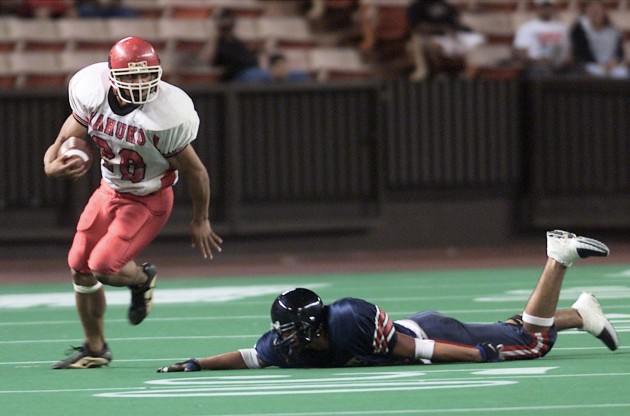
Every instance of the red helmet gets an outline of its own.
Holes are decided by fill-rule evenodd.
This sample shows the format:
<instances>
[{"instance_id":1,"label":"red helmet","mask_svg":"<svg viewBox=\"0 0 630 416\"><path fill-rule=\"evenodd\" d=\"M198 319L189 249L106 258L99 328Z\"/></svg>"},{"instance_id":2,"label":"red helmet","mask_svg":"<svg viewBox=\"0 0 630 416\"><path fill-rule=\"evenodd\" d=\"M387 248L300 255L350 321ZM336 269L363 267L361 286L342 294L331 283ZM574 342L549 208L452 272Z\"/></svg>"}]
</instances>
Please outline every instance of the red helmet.
<instances>
[{"instance_id":1,"label":"red helmet","mask_svg":"<svg viewBox=\"0 0 630 416\"><path fill-rule=\"evenodd\" d=\"M157 87L162 75L162 70L157 52L149 42L137 37L128 37L119 41L111 48L109 56L110 80L119 97L126 102L136 104L143 104L156 98L158 91Z\"/></svg>"}]
</instances>

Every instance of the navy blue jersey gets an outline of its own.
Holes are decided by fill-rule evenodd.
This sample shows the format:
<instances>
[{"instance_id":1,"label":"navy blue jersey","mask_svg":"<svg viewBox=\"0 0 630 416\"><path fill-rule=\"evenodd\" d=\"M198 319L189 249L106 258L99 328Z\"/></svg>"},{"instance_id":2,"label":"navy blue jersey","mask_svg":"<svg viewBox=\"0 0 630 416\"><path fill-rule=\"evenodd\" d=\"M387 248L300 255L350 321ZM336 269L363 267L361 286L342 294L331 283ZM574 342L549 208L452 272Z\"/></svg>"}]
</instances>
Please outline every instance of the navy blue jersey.
<instances>
[{"instance_id":1,"label":"navy blue jersey","mask_svg":"<svg viewBox=\"0 0 630 416\"><path fill-rule=\"evenodd\" d=\"M309 349L294 355L288 361L278 352L274 348L273 344L278 335L271 331L264 334L258 341L255 347L259 359L267 365L288 368L317 368L351 366L380 366L387 365L420 364L421 361L394 357L391 353L396 344L399 333L418 338L429 339L439 342L471 346L484 342L503 345L502 355L505 360L518 360L538 358L548 353L554 345L557 335L556 326L532 334L519 325L497 322L485 324L467 324L433 311L426 311L411 315L406 320L416 324L416 331L409 327L409 323L393 323L385 311L373 304L356 298L343 298L325 307L327 327L329 338L329 351L318 351Z\"/></svg>"},{"instance_id":2,"label":"navy blue jersey","mask_svg":"<svg viewBox=\"0 0 630 416\"><path fill-rule=\"evenodd\" d=\"M378 365L393 365L410 363L411 360L404 360L390 355L397 341L397 328L386 313L377 306L363 300L352 298L343 298L325 307L326 318L329 341L329 351L308 350L301 354L296 354L287 361L283 356L274 349L273 344L278 335L271 331L264 334L258 341L255 347L260 360L268 365L286 368L311 368Z\"/></svg>"}]
</instances>

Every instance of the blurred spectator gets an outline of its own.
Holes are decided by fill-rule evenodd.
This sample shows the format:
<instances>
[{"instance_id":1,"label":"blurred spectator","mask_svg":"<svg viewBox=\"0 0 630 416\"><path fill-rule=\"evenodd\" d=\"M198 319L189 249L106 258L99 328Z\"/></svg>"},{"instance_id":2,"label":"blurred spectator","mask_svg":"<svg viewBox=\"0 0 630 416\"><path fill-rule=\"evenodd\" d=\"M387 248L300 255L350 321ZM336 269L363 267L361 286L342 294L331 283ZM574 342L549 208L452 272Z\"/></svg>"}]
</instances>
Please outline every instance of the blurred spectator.
<instances>
[{"instance_id":1,"label":"blurred spectator","mask_svg":"<svg viewBox=\"0 0 630 416\"><path fill-rule=\"evenodd\" d=\"M270 77L269 73L259 66L259 61L257 52L249 48L242 40L238 38L234 32L236 22L236 18L234 14L231 10L225 9L220 12L216 18L218 32L212 65L220 67L224 70L221 81L228 82L232 81L239 82L250 82L269 81Z\"/></svg>"},{"instance_id":2,"label":"blurred spectator","mask_svg":"<svg viewBox=\"0 0 630 416\"><path fill-rule=\"evenodd\" d=\"M412 39L410 43L410 49L415 65L415 69L411 76L412 80L420 81L430 74L446 73L455 74L460 74L466 69L466 54L473 48L485 42L485 37L481 34L474 32L469 28L461 23L459 12L455 7L444 0L416 0L408 7L408 19L412 34Z\"/></svg>"},{"instance_id":3,"label":"blurred spectator","mask_svg":"<svg viewBox=\"0 0 630 416\"><path fill-rule=\"evenodd\" d=\"M139 15L136 11L123 5L121 0L76 0L75 9L76 13L79 17L94 18L130 17L128 18L138 17Z\"/></svg>"},{"instance_id":4,"label":"blurred spectator","mask_svg":"<svg viewBox=\"0 0 630 416\"><path fill-rule=\"evenodd\" d=\"M556 4L555 0L533 0L536 8L537 17L522 24L517 30L513 44L516 61L525 69L525 75L533 77L561 73L567 70L569 66L571 53L568 32L568 28L556 18L555 8Z\"/></svg>"},{"instance_id":5,"label":"blurred spectator","mask_svg":"<svg viewBox=\"0 0 630 416\"><path fill-rule=\"evenodd\" d=\"M288 61L285 55L281 53L274 53L269 56L269 62L268 71L270 76L270 80L280 82L284 82L307 81L312 79L306 71L291 69Z\"/></svg>"},{"instance_id":6,"label":"blurred spectator","mask_svg":"<svg viewBox=\"0 0 630 416\"><path fill-rule=\"evenodd\" d=\"M584 13L572 27L571 34L574 61L580 70L594 76L618 78L628 78L629 72L624 60L624 52L621 34L612 24L606 13L604 4L599 0L590 0L584 6Z\"/></svg>"},{"instance_id":7,"label":"blurred spectator","mask_svg":"<svg viewBox=\"0 0 630 416\"><path fill-rule=\"evenodd\" d=\"M73 11L74 1L72 0L23 0L19 9L19 14L21 17L36 18L58 18L63 17L69 14Z\"/></svg>"},{"instance_id":8,"label":"blurred spectator","mask_svg":"<svg viewBox=\"0 0 630 416\"><path fill-rule=\"evenodd\" d=\"M316 29L320 29L326 31L344 30L350 28L354 25L354 16L358 9L359 4L359 0L312 0L311 7L307 12L307 16L313 23Z\"/></svg>"},{"instance_id":9,"label":"blurred spectator","mask_svg":"<svg viewBox=\"0 0 630 416\"><path fill-rule=\"evenodd\" d=\"M22 4L22 0L5 0L0 2L0 15L18 15L20 11L20 8Z\"/></svg>"},{"instance_id":10,"label":"blurred spectator","mask_svg":"<svg viewBox=\"0 0 630 416\"><path fill-rule=\"evenodd\" d=\"M371 53L375 52L379 54L391 52L389 49L395 49L401 44L405 43L409 35L408 20L406 14L406 7L395 3L392 4L390 0L360 0L358 12L361 29L362 37L359 47L364 53ZM398 51L394 50L394 54Z\"/></svg>"}]
</instances>

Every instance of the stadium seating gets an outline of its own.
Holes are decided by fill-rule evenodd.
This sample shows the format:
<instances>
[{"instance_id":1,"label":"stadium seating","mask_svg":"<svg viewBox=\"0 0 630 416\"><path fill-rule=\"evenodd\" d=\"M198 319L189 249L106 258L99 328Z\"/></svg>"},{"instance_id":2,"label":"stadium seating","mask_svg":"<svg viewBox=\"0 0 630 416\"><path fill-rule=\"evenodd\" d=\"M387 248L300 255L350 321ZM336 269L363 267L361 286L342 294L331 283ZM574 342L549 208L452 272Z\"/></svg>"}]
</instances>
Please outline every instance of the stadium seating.
<instances>
[{"instance_id":1,"label":"stadium seating","mask_svg":"<svg viewBox=\"0 0 630 416\"><path fill-rule=\"evenodd\" d=\"M7 53L0 53L0 88L10 88L14 86L16 80L16 76L12 68L10 63L10 59Z\"/></svg>"},{"instance_id":2,"label":"stadium seating","mask_svg":"<svg viewBox=\"0 0 630 416\"><path fill-rule=\"evenodd\" d=\"M67 76L67 80L80 69L86 66L99 62L107 62L108 54L98 50L67 50L69 51L64 51L59 54L60 66L63 71Z\"/></svg>"},{"instance_id":3,"label":"stadium seating","mask_svg":"<svg viewBox=\"0 0 630 416\"><path fill-rule=\"evenodd\" d=\"M385 55L383 62L391 62L404 53L410 29L406 20L406 9L412 0L362 0L358 3L372 20L371 45L366 49L365 31L362 44L337 37L338 28L322 28L317 25L317 15L328 9L357 7L351 0L317 0L309 14L294 5L288 7L286 2L261 0L122 0L121 4L138 12L139 18L81 19L70 16L52 20L0 16L0 45L2 80L0 87L39 85L48 80L57 85L59 77L54 72L67 71L66 78L83 64L105 57L111 45L122 37L131 35L143 37L154 44L166 59L169 79L189 80L194 83L216 82L221 71L207 66L217 32L212 17L218 10L231 9L237 16L235 32L249 47L257 49L264 56L279 50L286 55L292 68L308 71L321 80L384 74L375 70L382 62L373 59L369 49L392 43L394 56ZM533 2L521 0L448 0L460 10L464 23L487 37L487 43L470 53L471 73L480 73L507 58L514 34L520 24L534 16ZM630 52L630 0L604 0L613 24L623 32L626 50ZM55 52L59 67L40 70L30 69L31 76L14 77L16 66L23 67L26 62L51 62L47 52ZM560 18L569 25L579 16L580 0L559 0ZM356 33L361 33L361 20L355 19L349 24L355 25ZM21 59L18 55L21 51L27 54ZM53 77L43 76L52 71ZM366 58L372 65L366 65Z\"/></svg>"},{"instance_id":4,"label":"stadium seating","mask_svg":"<svg viewBox=\"0 0 630 416\"><path fill-rule=\"evenodd\" d=\"M316 42L310 30L309 25L306 19L298 16L293 17L263 17L257 18L258 32L258 37L264 40L267 48L288 47L314 47Z\"/></svg>"},{"instance_id":5,"label":"stadium seating","mask_svg":"<svg viewBox=\"0 0 630 416\"><path fill-rule=\"evenodd\" d=\"M29 51L38 50L61 51L65 46L65 41L61 38L58 26L54 20L46 19L30 19L10 18L6 20L6 29L7 38L15 43L14 49L18 51Z\"/></svg>"},{"instance_id":6,"label":"stadium seating","mask_svg":"<svg viewBox=\"0 0 630 416\"><path fill-rule=\"evenodd\" d=\"M356 78L367 78L371 75L370 67L364 63L358 51L353 48L345 48L317 47L309 50L309 67L316 75L316 79L319 81L338 80Z\"/></svg>"},{"instance_id":7,"label":"stadium seating","mask_svg":"<svg viewBox=\"0 0 630 416\"><path fill-rule=\"evenodd\" d=\"M157 28L158 36L165 41L165 46L167 51L178 51L199 52L207 43L212 41L216 35L216 30L212 21L207 19L187 18L176 19L170 18L161 18L157 20Z\"/></svg>"},{"instance_id":8,"label":"stadium seating","mask_svg":"<svg viewBox=\"0 0 630 416\"><path fill-rule=\"evenodd\" d=\"M123 37L130 36L136 36L144 39L152 43L158 50L163 48L165 45L165 40L160 34L158 27L158 20L149 18L111 18L106 20L107 30L112 44Z\"/></svg>"},{"instance_id":9,"label":"stadium seating","mask_svg":"<svg viewBox=\"0 0 630 416\"><path fill-rule=\"evenodd\" d=\"M92 18L88 19L72 18L61 18L57 22L61 38L65 41L65 50L88 50L107 51L111 48L112 40L112 36L110 36L108 27L105 19Z\"/></svg>"},{"instance_id":10,"label":"stadium seating","mask_svg":"<svg viewBox=\"0 0 630 416\"><path fill-rule=\"evenodd\" d=\"M67 74L61 66L59 53L51 51L14 51L9 54L9 61L12 71L16 74L15 87L21 88L60 87L65 85Z\"/></svg>"},{"instance_id":11,"label":"stadium seating","mask_svg":"<svg viewBox=\"0 0 630 416\"><path fill-rule=\"evenodd\" d=\"M5 17L0 17L0 33L5 34L4 36L0 37L0 52L6 52L14 49L15 41L8 36L9 31L8 26L8 20L11 18Z\"/></svg>"}]
</instances>

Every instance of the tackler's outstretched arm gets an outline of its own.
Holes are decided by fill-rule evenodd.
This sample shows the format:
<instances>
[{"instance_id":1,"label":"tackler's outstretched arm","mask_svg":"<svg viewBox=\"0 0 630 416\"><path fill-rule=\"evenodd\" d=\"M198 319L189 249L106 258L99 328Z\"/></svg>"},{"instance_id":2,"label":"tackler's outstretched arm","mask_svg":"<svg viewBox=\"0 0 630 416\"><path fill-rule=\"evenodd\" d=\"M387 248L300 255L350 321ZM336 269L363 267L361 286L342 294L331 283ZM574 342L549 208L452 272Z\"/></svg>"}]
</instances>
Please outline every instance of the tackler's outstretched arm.
<instances>
[{"instance_id":1,"label":"tackler's outstretched arm","mask_svg":"<svg viewBox=\"0 0 630 416\"><path fill-rule=\"evenodd\" d=\"M243 349L204 358L194 358L168 366L158 368L156 372L173 372L211 370L249 369L262 368L267 366L259 360L253 348L250 349Z\"/></svg>"}]
</instances>

